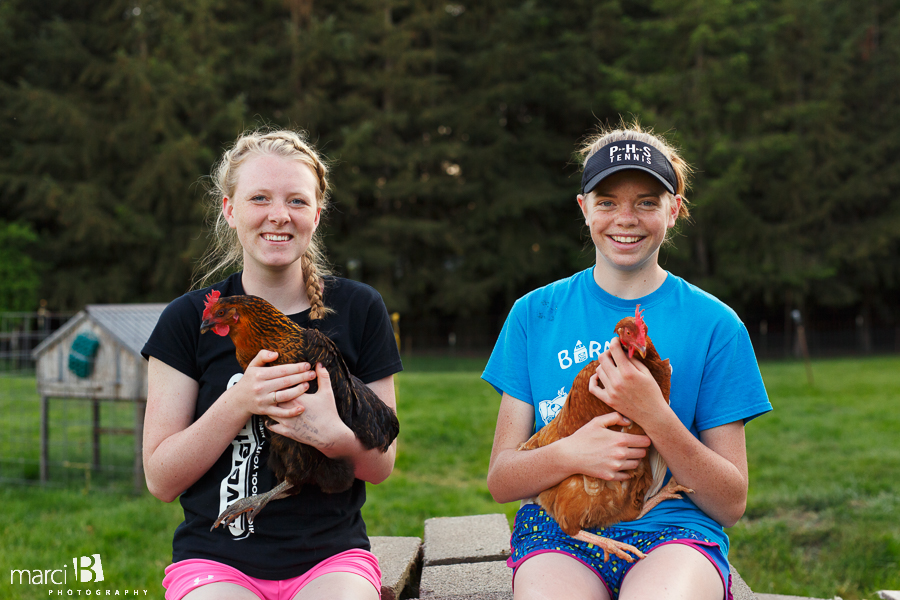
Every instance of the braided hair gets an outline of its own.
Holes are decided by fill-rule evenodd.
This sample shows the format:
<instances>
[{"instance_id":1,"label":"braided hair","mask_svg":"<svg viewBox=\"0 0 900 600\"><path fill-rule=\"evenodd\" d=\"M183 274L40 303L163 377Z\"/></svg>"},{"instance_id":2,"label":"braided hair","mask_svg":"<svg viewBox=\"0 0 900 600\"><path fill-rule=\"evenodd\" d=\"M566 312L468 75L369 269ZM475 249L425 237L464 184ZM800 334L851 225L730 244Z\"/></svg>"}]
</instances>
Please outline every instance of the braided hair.
<instances>
[{"instance_id":1,"label":"braided hair","mask_svg":"<svg viewBox=\"0 0 900 600\"><path fill-rule=\"evenodd\" d=\"M206 272L203 276L195 277L195 288L202 287L222 272L243 268L243 250L236 232L228 224L221 209L222 197L232 197L236 189L240 167L248 158L262 154L273 155L296 160L310 167L317 179L316 194L317 207L324 212L328 206L328 167L324 159L306 139L306 133L289 130L259 129L241 134L235 142L214 166L210 177L209 189L212 242L210 248L198 264L197 272ZM317 229L313 234L307 249L301 258L301 265L305 280L305 288L311 308L310 320L323 319L332 310L324 305L323 277L331 274Z\"/></svg>"}]
</instances>

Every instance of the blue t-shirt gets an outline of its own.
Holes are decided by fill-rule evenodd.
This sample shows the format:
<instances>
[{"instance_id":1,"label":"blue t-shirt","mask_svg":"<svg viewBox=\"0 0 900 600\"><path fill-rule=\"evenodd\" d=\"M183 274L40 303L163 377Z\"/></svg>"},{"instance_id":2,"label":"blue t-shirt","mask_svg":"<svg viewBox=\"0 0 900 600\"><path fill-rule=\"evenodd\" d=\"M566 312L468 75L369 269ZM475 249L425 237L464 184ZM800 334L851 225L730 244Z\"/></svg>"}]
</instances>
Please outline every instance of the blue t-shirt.
<instances>
[{"instance_id":1,"label":"blue t-shirt","mask_svg":"<svg viewBox=\"0 0 900 600\"><path fill-rule=\"evenodd\" d=\"M682 422L698 440L701 431L741 420L745 422L772 410L745 326L730 308L712 296L671 273L653 293L637 300L625 300L612 296L596 285L591 268L536 290L519 299L511 309L482 377L496 389L535 407L535 432L550 422L560 410L578 372L608 348L619 319L634 315L636 305L640 303L651 340L662 358L668 358L672 367L670 406ZM686 527L704 534L727 554L729 541L722 527L688 499L663 501L640 520L620 524L639 531L651 531L670 526Z\"/></svg>"}]
</instances>

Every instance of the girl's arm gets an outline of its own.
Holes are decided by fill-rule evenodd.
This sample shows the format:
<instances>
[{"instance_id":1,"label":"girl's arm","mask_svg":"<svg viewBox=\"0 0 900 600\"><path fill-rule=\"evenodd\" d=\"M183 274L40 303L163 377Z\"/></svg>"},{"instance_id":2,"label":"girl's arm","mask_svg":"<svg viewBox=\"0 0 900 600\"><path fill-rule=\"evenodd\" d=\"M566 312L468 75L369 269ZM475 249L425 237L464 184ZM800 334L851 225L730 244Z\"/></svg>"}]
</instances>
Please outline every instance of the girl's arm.
<instances>
[{"instance_id":1,"label":"girl's arm","mask_svg":"<svg viewBox=\"0 0 900 600\"><path fill-rule=\"evenodd\" d=\"M383 482L392 472L396 455L396 439L387 452L365 448L350 428L345 425L338 414L329 373L320 363L316 368L319 387L315 394L302 394L295 402L302 407L302 414L285 419L277 419L277 423L268 427L271 431L313 446L330 458L346 458L352 461L356 478L375 484ZM384 403L396 412L396 402L392 375L367 384Z\"/></svg>"},{"instance_id":2,"label":"girl's arm","mask_svg":"<svg viewBox=\"0 0 900 600\"><path fill-rule=\"evenodd\" d=\"M229 445L254 413L284 418L295 415L302 409L291 403L275 405L271 401L275 391L291 387L302 389L311 378L308 365L286 365L263 367L278 355L264 351L251 362L241 380L220 396L200 418L194 421L199 383L156 358L150 357L148 397L144 423L143 462L148 489L157 498L169 503L204 475Z\"/></svg>"},{"instance_id":3,"label":"girl's arm","mask_svg":"<svg viewBox=\"0 0 900 600\"><path fill-rule=\"evenodd\" d=\"M501 402L487 479L488 488L496 502L503 503L535 496L573 474L582 473L605 480L623 481L630 478L628 471L635 469L650 443L649 437L609 431L608 426L629 424L618 413L611 413L594 419L570 436L533 450L517 451L518 446L531 437L534 420L534 411L531 405L504 393Z\"/></svg>"},{"instance_id":4,"label":"girl's arm","mask_svg":"<svg viewBox=\"0 0 900 600\"><path fill-rule=\"evenodd\" d=\"M666 402L646 366L627 357L616 338L601 357L596 376L591 381L590 390L611 407L640 424L664 459L677 483L695 490L690 497L703 511L724 527L734 526L746 509L748 474L743 421L738 421L700 432L700 441L693 436ZM595 384L598 380L603 384L603 389Z\"/></svg>"},{"instance_id":5,"label":"girl's arm","mask_svg":"<svg viewBox=\"0 0 900 600\"><path fill-rule=\"evenodd\" d=\"M694 490L689 498L708 515L724 527L731 527L740 519L746 508L748 485L748 475L743 421L738 421L700 432L700 440L694 437L683 425L673 412L669 411L649 427L644 427L678 483Z\"/></svg>"}]
</instances>

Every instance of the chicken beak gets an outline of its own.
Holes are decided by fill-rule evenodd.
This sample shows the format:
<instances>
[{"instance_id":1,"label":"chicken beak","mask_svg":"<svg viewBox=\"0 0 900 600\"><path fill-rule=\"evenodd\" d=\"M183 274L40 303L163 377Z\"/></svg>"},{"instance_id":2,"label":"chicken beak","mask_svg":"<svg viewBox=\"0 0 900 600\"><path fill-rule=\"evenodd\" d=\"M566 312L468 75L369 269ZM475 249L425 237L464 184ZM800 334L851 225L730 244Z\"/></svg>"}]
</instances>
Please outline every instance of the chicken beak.
<instances>
[{"instance_id":1,"label":"chicken beak","mask_svg":"<svg viewBox=\"0 0 900 600\"><path fill-rule=\"evenodd\" d=\"M208 320L203 320L200 326L200 334L204 334L208 331L209 331L213 324Z\"/></svg>"},{"instance_id":2,"label":"chicken beak","mask_svg":"<svg viewBox=\"0 0 900 600\"><path fill-rule=\"evenodd\" d=\"M646 358L646 346L633 345L632 347L641 357L642 358Z\"/></svg>"}]
</instances>

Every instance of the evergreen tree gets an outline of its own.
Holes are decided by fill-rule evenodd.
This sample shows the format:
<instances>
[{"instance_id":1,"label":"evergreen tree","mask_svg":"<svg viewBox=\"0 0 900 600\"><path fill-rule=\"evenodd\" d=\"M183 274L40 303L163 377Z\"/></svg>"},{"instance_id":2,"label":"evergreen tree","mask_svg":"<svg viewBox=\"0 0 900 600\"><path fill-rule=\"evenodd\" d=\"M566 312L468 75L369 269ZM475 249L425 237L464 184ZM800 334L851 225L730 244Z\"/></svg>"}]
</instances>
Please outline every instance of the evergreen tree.
<instances>
[{"instance_id":1,"label":"evergreen tree","mask_svg":"<svg viewBox=\"0 0 900 600\"><path fill-rule=\"evenodd\" d=\"M0 220L0 283L0 311L36 311L38 306L39 266L31 258L28 253L39 240L27 224L9 223Z\"/></svg>"},{"instance_id":2,"label":"evergreen tree","mask_svg":"<svg viewBox=\"0 0 900 600\"><path fill-rule=\"evenodd\" d=\"M38 291L54 310L80 308L84 303L171 299L189 287L194 261L205 250L203 175L241 131L260 126L303 128L332 161L333 209L325 222L326 244L338 272L373 284L410 327L438 317L445 333L469 325L492 331L518 295L592 264L593 252L575 200L579 187L578 142L596 123L635 118L672 138L698 170L690 198L695 219L663 254L664 266L761 319L798 307L861 312L864 321L897 322L900 291L898 177L891 161L897 155L900 6L888 0L869 0L858 6L830 0L648 0L553 3L535 0L467 4L410 0L259 0L253 3L203 0L185 5L168 0L8 1L0 5L0 137L0 219L31 303L36 265L44 265Z\"/></svg>"},{"instance_id":3,"label":"evergreen tree","mask_svg":"<svg viewBox=\"0 0 900 600\"><path fill-rule=\"evenodd\" d=\"M207 170L214 156L204 145L212 132L234 128L241 118L241 97L229 99L221 92L226 82L216 75L223 31L213 18L215 2L198 2L186 7L165 2L13 2L4 3L0 27L5 31L1 88L3 137L12 141L0 151L0 192L5 200L0 217L31 222L41 241L34 255L48 266L42 292L54 309L73 309L91 301L118 302L170 297L173 289L183 290L191 267L192 242L202 217L197 204L197 174Z\"/></svg>"}]
</instances>

